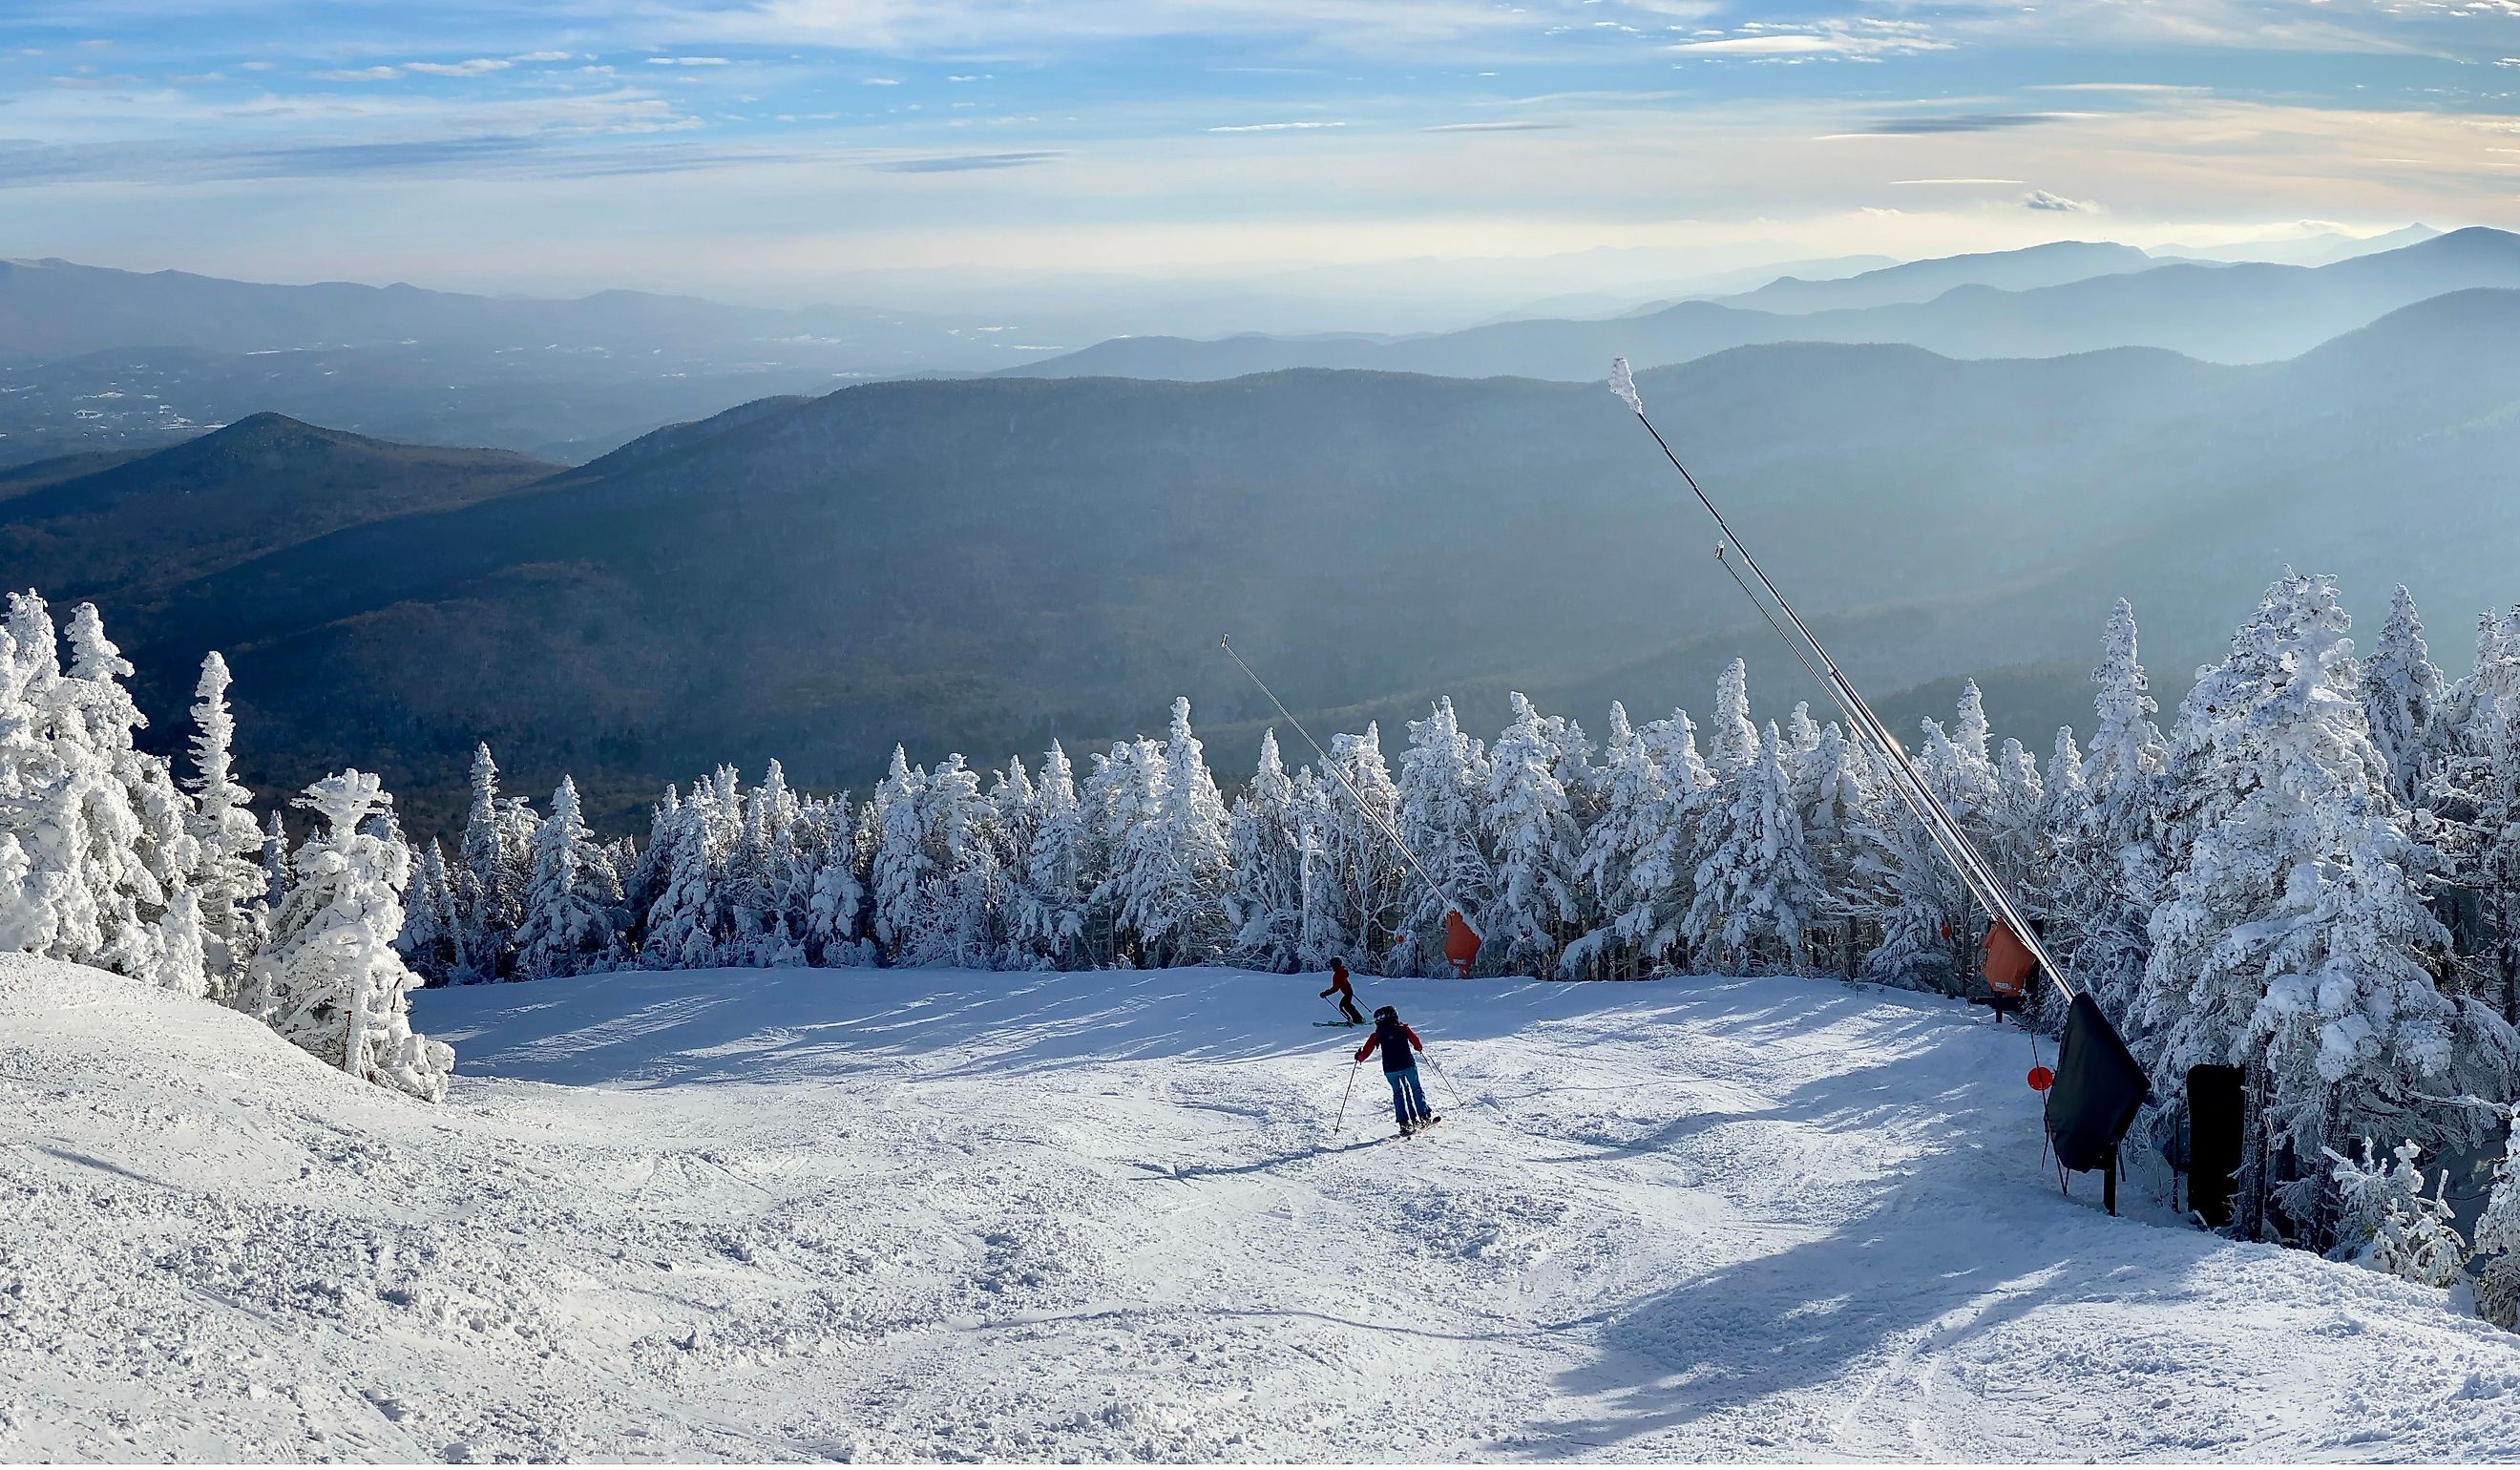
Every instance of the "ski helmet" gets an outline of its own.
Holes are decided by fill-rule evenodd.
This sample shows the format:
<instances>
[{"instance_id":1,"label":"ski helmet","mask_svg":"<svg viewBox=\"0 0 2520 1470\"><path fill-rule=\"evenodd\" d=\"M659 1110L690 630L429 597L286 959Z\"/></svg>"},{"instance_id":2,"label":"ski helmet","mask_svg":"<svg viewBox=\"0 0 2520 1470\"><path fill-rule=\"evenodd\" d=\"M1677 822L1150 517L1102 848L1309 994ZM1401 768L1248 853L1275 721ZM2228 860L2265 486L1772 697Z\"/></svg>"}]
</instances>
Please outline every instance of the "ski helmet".
<instances>
[{"instance_id":1,"label":"ski helmet","mask_svg":"<svg viewBox=\"0 0 2520 1470\"><path fill-rule=\"evenodd\" d=\"M1377 1007L1373 1014L1373 1018L1377 1023L1394 1024L1398 1023L1398 1018L1395 1007L1387 1004Z\"/></svg>"}]
</instances>

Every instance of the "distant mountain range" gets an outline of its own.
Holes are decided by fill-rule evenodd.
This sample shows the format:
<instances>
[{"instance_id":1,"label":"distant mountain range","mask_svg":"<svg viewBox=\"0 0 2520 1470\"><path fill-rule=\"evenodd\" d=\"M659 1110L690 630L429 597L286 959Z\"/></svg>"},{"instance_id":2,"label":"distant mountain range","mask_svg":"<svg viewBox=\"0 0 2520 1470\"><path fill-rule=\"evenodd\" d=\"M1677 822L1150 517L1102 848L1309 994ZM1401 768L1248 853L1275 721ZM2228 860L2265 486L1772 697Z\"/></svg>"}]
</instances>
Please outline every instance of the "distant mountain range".
<instances>
[{"instance_id":1,"label":"distant mountain range","mask_svg":"<svg viewBox=\"0 0 2520 1470\"><path fill-rule=\"evenodd\" d=\"M423 830L454 819L469 743L489 737L521 789L545 790L570 769L617 824L671 778L779 755L799 781L864 784L897 738L925 760L954 748L990 763L1065 737L1074 751L1155 721L1172 693L1190 693L1221 767L1243 766L1265 709L1214 648L1228 630L1299 711L1347 730L1381 717L1391 750L1429 692L1456 692L1473 724L1497 726L1508 687L1597 726L1613 695L1641 713L1704 701L1723 659L1750 655L1764 711L1814 692L1711 561L1712 532L1624 410L1596 384L1300 370L1220 382L992 379L872 383L814 398L777 399L655 433L578 468L377 443L266 416L171 450L0 472L0 571L62 600L93 595L142 670L144 704L171 743L202 649L231 654L254 780L277 787L349 761L383 770ZM2290 362L2224 368L2146 348L2026 361L1958 361L1910 346L1808 343L1746 346L1642 376L1659 423L1864 684L1906 722L1964 672L1988 675L1998 726L2043 746L2057 721L2088 716L2081 672L2113 597L2137 600L2151 661L2173 697L2285 562L2340 572L2366 618L2403 578L2426 601L2446 658L2475 610L2520 599L2510 471L2520 453L2520 290L2476 290L2408 307Z\"/></svg>"},{"instance_id":2,"label":"distant mountain range","mask_svg":"<svg viewBox=\"0 0 2520 1470\"><path fill-rule=\"evenodd\" d=\"M2085 246L2052 257L2031 251L1916 264L1827 283L1783 283L1727 301L1690 301L1608 321L1526 320L1405 339L1242 335L1205 342L1155 336L1124 338L1002 371L1009 376L1143 378L1199 381L1300 367L1577 379L1598 377L1614 354L1640 366L1687 361L1736 346L1786 341L1900 342L1961 358L2044 357L2128 346L2160 347L2209 361L2242 364L2286 359L2401 307L2456 290L2520 287L2520 235L2474 227L2323 266L2180 263L2149 266L2109 246ZM2001 274L2030 280L2044 268L2073 276L2061 284L2008 290L1986 279ZM1971 277L1922 301L1900 297ZM1792 310L1753 307L1766 291ZM2101 274L2072 275L2103 264Z\"/></svg>"}]
</instances>

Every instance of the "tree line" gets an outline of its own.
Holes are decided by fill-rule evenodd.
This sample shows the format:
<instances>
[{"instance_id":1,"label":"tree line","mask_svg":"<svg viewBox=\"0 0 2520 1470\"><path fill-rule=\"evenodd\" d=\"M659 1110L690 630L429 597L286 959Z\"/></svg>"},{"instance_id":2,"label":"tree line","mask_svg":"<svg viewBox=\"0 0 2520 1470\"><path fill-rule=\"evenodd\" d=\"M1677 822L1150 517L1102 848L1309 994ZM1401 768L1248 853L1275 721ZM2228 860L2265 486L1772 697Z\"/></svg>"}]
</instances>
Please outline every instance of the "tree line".
<instances>
[{"instance_id":1,"label":"tree line","mask_svg":"<svg viewBox=\"0 0 2520 1470\"><path fill-rule=\"evenodd\" d=\"M1482 741L1439 699L1389 755L1378 728L1333 736L1324 762L1289 768L1270 732L1242 795L1225 803L1182 699L1163 736L1120 740L1077 770L1062 747L983 772L958 753L923 767L901 751L863 800L793 790L775 762L756 784L724 768L662 793L643 843L591 832L565 778L543 812L502 791L490 751L475 753L470 817L452 857L434 840L415 860L373 779L346 772L296 800L319 824L296 851L256 825L230 770L224 664L205 662L189 778L131 745L140 722L91 606L73 617L66 673L40 600L14 597L0 710L0 944L103 965L252 1010L327 1058L426 1093L444 1070L400 1018L405 986L535 979L627 967L895 964L1047 970L1215 963L1295 972L1342 958L1362 973L1444 975L1441 897L1383 834L1392 828L1485 937L1477 973L1611 980L1678 973L1825 973L1957 995L1972 988L1983 916L1864 744L1801 707L1760 724L1738 660L1723 673L1704 726L1683 710L1640 724L1614 704L1599 738L1514 694L1507 729ZM2166 1119L2190 1064L2249 1066L2277 1139L2278 1206L2308 1235L2346 1229L2328 1154L2408 1138L2428 1152L2482 1142L2498 1116L2439 1098L2510 1099L2520 1040L2520 608L2480 620L2475 672L2452 683L2433 661L2405 589L2364 656L2330 579L2286 573L2180 703L2165 733L2124 601L2103 630L2089 742L2059 729L2044 760L1993 734L1973 683L1949 721L1921 723L1915 762L2016 893L2076 984L2095 995L2149 1069Z\"/></svg>"}]
</instances>

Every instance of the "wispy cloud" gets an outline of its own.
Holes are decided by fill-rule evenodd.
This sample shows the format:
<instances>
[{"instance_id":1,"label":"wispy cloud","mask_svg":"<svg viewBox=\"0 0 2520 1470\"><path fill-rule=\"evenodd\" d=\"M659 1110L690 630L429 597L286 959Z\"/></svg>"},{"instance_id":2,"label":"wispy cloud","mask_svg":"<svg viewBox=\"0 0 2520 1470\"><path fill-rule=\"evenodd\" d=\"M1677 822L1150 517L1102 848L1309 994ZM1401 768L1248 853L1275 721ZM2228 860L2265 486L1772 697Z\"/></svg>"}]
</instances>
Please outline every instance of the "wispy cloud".
<instances>
[{"instance_id":1,"label":"wispy cloud","mask_svg":"<svg viewBox=\"0 0 2520 1470\"><path fill-rule=\"evenodd\" d=\"M2099 207L2092 202L2073 200L2043 190L2033 190L2022 198L2023 205L2031 210L2061 212L2092 212Z\"/></svg>"},{"instance_id":2,"label":"wispy cloud","mask_svg":"<svg viewBox=\"0 0 2520 1470\"><path fill-rule=\"evenodd\" d=\"M2019 186L2024 180L2004 178L1939 177L1932 178L1904 179L1887 181L1890 186Z\"/></svg>"},{"instance_id":3,"label":"wispy cloud","mask_svg":"<svg viewBox=\"0 0 2520 1470\"><path fill-rule=\"evenodd\" d=\"M868 164L871 168L885 172L920 174L1017 168L1056 162L1068 155L1063 151L1036 151L944 156L887 159Z\"/></svg>"},{"instance_id":4,"label":"wispy cloud","mask_svg":"<svg viewBox=\"0 0 2520 1470\"><path fill-rule=\"evenodd\" d=\"M1683 57L1711 61L1733 60L1778 62L1824 60L1871 60L1953 49L1920 22L1868 18L1848 21L1828 21L1807 23L1750 22L1737 26L1732 34L1699 32L1699 38L1670 46L1666 49Z\"/></svg>"},{"instance_id":5,"label":"wispy cloud","mask_svg":"<svg viewBox=\"0 0 2520 1470\"><path fill-rule=\"evenodd\" d=\"M2036 126L2078 115L2064 112L1988 112L1905 116L1878 119L1858 130L1857 136L1925 136L2003 131Z\"/></svg>"},{"instance_id":6,"label":"wispy cloud","mask_svg":"<svg viewBox=\"0 0 2520 1470\"><path fill-rule=\"evenodd\" d=\"M515 64L508 60L489 58L475 58L458 63L414 62L403 64L403 70L414 73L442 76L475 76L507 69Z\"/></svg>"},{"instance_id":7,"label":"wispy cloud","mask_svg":"<svg viewBox=\"0 0 2520 1470\"><path fill-rule=\"evenodd\" d=\"M1343 127L1347 125L1344 120L1298 120L1231 125L1211 126L1204 130L1210 133L1231 134L1324 129Z\"/></svg>"},{"instance_id":8,"label":"wispy cloud","mask_svg":"<svg viewBox=\"0 0 2520 1470\"><path fill-rule=\"evenodd\" d=\"M719 67L731 65L730 59L716 56L652 56L645 59L647 65L670 67Z\"/></svg>"},{"instance_id":9,"label":"wispy cloud","mask_svg":"<svg viewBox=\"0 0 2520 1470\"><path fill-rule=\"evenodd\" d=\"M1462 133L1545 131L1564 129L1570 125L1564 122L1543 121L1520 121L1499 120L1441 124L1422 127L1417 130L1423 133Z\"/></svg>"}]
</instances>

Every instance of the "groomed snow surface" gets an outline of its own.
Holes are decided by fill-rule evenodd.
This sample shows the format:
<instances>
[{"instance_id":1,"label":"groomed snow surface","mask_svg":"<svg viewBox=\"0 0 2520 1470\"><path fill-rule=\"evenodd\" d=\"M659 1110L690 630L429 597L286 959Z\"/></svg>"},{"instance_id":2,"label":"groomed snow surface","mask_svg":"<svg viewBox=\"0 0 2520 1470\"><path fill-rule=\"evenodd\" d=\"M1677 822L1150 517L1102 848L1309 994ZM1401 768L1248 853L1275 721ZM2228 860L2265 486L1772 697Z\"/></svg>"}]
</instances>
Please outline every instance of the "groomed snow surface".
<instances>
[{"instance_id":1,"label":"groomed snow surface","mask_svg":"<svg viewBox=\"0 0 2520 1470\"><path fill-rule=\"evenodd\" d=\"M416 1024L459 1048L453 1096L436 1108L330 1074L243 1017L94 971L11 957L0 973L0 1459L1159 1459L2498 1458L2520 1446L2520 1340L2447 1310L2443 1295L2347 1267L2097 1211L2095 1180L2062 1199L2041 1160L2024 1038L1937 1000L1781 978L1598 985L1361 981L1367 1004L1397 1002L1446 1068L1428 1079L1447 1122L1425 1138L1396 1141L1378 1072L1360 1070L1343 1135L1331 1132L1359 1032L1317 1029L1319 979L1214 970L1035 976L922 970L726 971L617 975L426 994Z\"/></svg>"}]
</instances>

